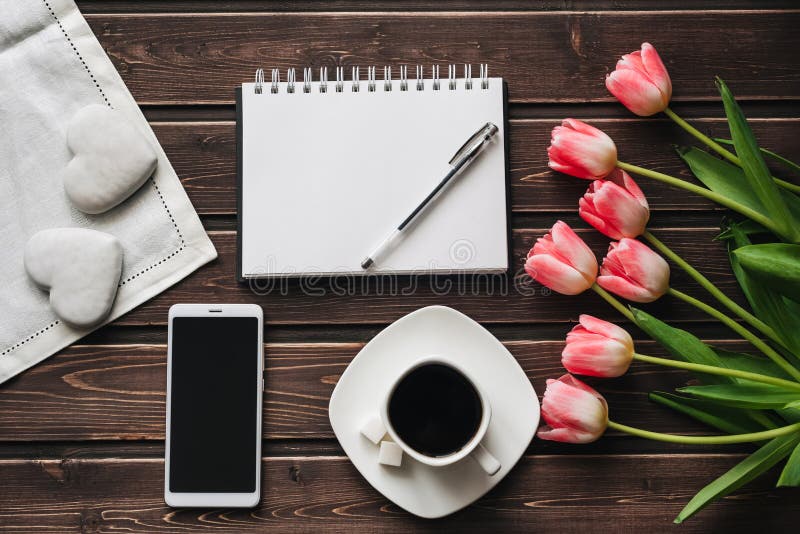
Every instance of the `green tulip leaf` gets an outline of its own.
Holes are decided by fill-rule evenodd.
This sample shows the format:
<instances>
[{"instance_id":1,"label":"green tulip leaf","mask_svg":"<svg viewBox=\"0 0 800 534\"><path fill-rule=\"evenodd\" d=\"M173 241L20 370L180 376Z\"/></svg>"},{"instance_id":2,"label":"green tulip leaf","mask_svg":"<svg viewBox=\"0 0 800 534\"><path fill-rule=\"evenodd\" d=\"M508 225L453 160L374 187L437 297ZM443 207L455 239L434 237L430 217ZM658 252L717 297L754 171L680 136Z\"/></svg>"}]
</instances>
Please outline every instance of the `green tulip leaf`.
<instances>
[{"instance_id":1,"label":"green tulip leaf","mask_svg":"<svg viewBox=\"0 0 800 534\"><path fill-rule=\"evenodd\" d=\"M734 239L733 228L736 228L738 232L745 236L757 234L764 234L769 232L768 230L759 224L749 219L745 219L738 222L723 221L723 230L714 239L719 241Z\"/></svg>"},{"instance_id":2,"label":"green tulip leaf","mask_svg":"<svg viewBox=\"0 0 800 534\"><path fill-rule=\"evenodd\" d=\"M728 246L729 256L732 270L741 288L757 317L773 328L784 343L794 354L800 355L800 305L786 298L753 279L753 277L743 270L738 260L733 253L737 249L752 244L747 235L741 228L742 223L731 223L726 230L729 235ZM798 363L797 358L790 358L793 362Z\"/></svg>"},{"instance_id":3,"label":"green tulip leaf","mask_svg":"<svg viewBox=\"0 0 800 534\"><path fill-rule=\"evenodd\" d=\"M675 357L687 362L714 366L719 367L724 367L723 362L713 349L698 338L687 331L670 326L651 315L637 308L631 308L636 325L670 352ZM728 377L698 373L693 373L705 383L710 384L731 384L735 381Z\"/></svg>"},{"instance_id":4,"label":"green tulip leaf","mask_svg":"<svg viewBox=\"0 0 800 534\"><path fill-rule=\"evenodd\" d=\"M800 443L795 448L788 460L781 474L777 483L777 487L785 487L789 486L793 487L800 486Z\"/></svg>"},{"instance_id":5,"label":"green tulip leaf","mask_svg":"<svg viewBox=\"0 0 800 534\"><path fill-rule=\"evenodd\" d=\"M755 193L781 235L792 242L800 240L796 221L792 216L762 156L754 135L745 117L726 84L718 77L717 84L723 102L734 147L751 190Z\"/></svg>"},{"instance_id":6,"label":"green tulip leaf","mask_svg":"<svg viewBox=\"0 0 800 534\"><path fill-rule=\"evenodd\" d=\"M764 244L748 245L734 250L733 255L745 271L755 279L777 292L796 301L800 301L800 245L780 243L766 243Z\"/></svg>"},{"instance_id":7,"label":"green tulip leaf","mask_svg":"<svg viewBox=\"0 0 800 534\"><path fill-rule=\"evenodd\" d=\"M684 414L723 432L731 434L739 434L757 432L765 428L746 416L744 411L723 406L701 399L680 396L671 393L655 391L649 394L650 400Z\"/></svg>"},{"instance_id":8,"label":"green tulip leaf","mask_svg":"<svg viewBox=\"0 0 800 534\"><path fill-rule=\"evenodd\" d=\"M792 377L772 361L764 357L755 356L750 354L735 352L711 346L715 353L719 356L723 366L732 369L754 373L783 379L792 380ZM743 379L733 379L737 381L743 380L745 384L750 382Z\"/></svg>"},{"instance_id":9,"label":"green tulip leaf","mask_svg":"<svg viewBox=\"0 0 800 534\"><path fill-rule=\"evenodd\" d=\"M729 494L750 482L773 467L790 453L800 442L800 435L795 434L775 438L768 442L731 469L702 489L695 495L674 520L675 523L681 523L702 509L713 501Z\"/></svg>"},{"instance_id":10,"label":"green tulip leaf","mask_svg":"<svg viewBox=\"0 0 800 534\"><path fill-rule=\"evenodd\" d=\"M764 148L760 148L760 151L765 155L781 163L790 169L800 173L800 165L792 161L787 158L776 153L770 150ZM714 138L714 142L715 141L721 144L729 145L733 145L733 143L730 139L718 138Z\"/></svg>"},{"instance_id":11,"label":"green tulip leaf","mask_svg":"<svg viewBox=\"0 0 800 534\"><path fill-rule=\"evenodd\" d=\"M729 162L723 160L695 147L678 147L677 151L679 155L687 164L697 179L710 189L769 217L771 215L758 196L752 189L744 172L741 168ZM794 221L800 221L800 197L788 191L781 189L778 193L785 202ZM766 231L762 226L748 220L756 228L760 229L759 233Z\"/></svg>"},{"instance_id":12,"label":"green tulip leaf","mask_svg":"<svg viewBox=\"0 0 800 534\"><path fill-rule=\"evenodd\" d=\"M782 388L782 387L764 384L752 384L738 383L736 384L720 384L701 386L689 386L677 389L678 391L727 406L760 410L777 409L788 407L794 403L800 402L800 391Z\"/></svg>"}]
</instances>

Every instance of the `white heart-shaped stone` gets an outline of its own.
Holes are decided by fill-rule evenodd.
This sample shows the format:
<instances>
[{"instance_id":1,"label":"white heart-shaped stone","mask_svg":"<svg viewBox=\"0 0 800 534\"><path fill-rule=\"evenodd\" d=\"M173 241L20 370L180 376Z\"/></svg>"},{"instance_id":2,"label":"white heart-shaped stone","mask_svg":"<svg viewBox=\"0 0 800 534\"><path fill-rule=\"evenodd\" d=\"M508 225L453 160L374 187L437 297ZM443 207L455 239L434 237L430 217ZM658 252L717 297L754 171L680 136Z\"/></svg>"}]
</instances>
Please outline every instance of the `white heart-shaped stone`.
<instances>
[{"instance_id":1,"label":"white heart-shaped stone","mask_svg":"<svg viewBox=\"0 0 800 534\"><path fill-rule=\"evenodd\" d=\"M79 110L70 121L67 132L67 143L74 156L64 170L63 181L66 194L78 209L88 214L99 214L113 208L134 193L152 174L158 162L157 154L149 140L120 112L103 105L90 105Z\"/></svg>"},{"instance_id":2,"label":"white heart-shaped stone","mask_svg":"<svg viewBox=\"0 0 800 534\"><path fill-rule=\"evenodd\" d=\"M53 310L60 319L69 324L81 328L95 326L108 316L114 302L122 270L123 250L119 240L110 234L83 228L56 228L41 231L30 238L25 247L24 260L26 271L33 281L43 288L50 290L50 303Z\"/></svg>"}]
</instances>

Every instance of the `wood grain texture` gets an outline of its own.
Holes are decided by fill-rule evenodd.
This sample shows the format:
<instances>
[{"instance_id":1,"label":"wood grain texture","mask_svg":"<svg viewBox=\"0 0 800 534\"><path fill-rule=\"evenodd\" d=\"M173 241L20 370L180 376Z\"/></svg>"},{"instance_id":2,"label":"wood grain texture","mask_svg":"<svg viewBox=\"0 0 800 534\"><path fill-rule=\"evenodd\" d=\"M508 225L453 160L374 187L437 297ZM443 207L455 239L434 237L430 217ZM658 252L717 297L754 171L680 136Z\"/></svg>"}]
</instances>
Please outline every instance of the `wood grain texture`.
<instances>
[{"instance_id":1,"label":"wood grain texture","mask_svg":"<svg viewBox=\"0 0 800 534\"><path fill-rule=\"evenodd\" d=\"M236 152L235 123L229 122L154 122L152 126L198 212L207 215L236 215ZM574 213L577 209L577 201L586 189L588 182L551 171L547 166L546 150L552 129L559 120L511 120L509 133L510 145L511 206L515 213L562 211ZM685 166L672 148L676 144L692 145L692 139L670 120L643 120L630 118L626 120L590 119L591 123L607 132L619 146L620 159L688 180L693 179ZM800 146L794 142L794 134L800 130L800 119L754 119L754 131L761 144L793 160L800 160ZM684 192L645 178L637 178L646 194L652 211L677 210L710 210L718 207L701 197ZM717 118L692 121L704 131L713 136L728 136L726 122ZM775 166L776 175L785 176L787 171ZM658 214L653 216L653 224L659 224Z\"/></svg>"},{"instance_id":2,"label":"wood grain texture","mask_svg":"<svg viewBox=\"0 0 800 534\"><path fill-rule=\"evenodd\" d=\"M86 440L163 440L165 428L166 345L86 346L77 345L69 348L11 381L0 390L0 442ZM333 439L327 411L330 396L341 374L364 343L268 344L265 349L264 439ZM637 362L626 376L613 380L589 380L607 397L617 421L658 431L697 434L714 433L708 428L647 401L646 394L653 389L668 390L685 385L690 378L686 372ZM548 341L511 341L505 343L541 396L547 378L557 377L564 373L559 360L564 340ZM639 341L636 350L648 354L664 354L652 341ZM750 350L742 342L718 341L717 345L733 350ZM531 451L540 450L548 444L535 440ZM634 438L635 443L645 443Z\"/></svg>"},{"instance_id":3,"label":"wood grain texture","mask_svg":"<svg viewBox=\"0 0 800 534\"><path fill-rule=\"evenodd\" d=\"M0 460L4 489L0 494L0 520L4 532L114 532L181 533L199 531L231 533L272 530L279 532L380 532L404 534L410 532L488 532L534 530L545 532L640 532L658 526L665 531L674 516L699 488L709 481L709 473L721 473L741 460L742 455L603 456L526 456L494 490L473 505L444 519L433 521L413 517L384 498L365 482L346 458L334 457L263 459L262 502L254 510L168 509L163 502L163 461L153 459L59 460ZM789 518L800 513L798 490L771 490L769 477L764 477L738 493L715 504L679 528L682 533L733 532L784 532Z\"/></svg>"},{"instance_id":4,"label":"wood grain texture","mask_svg":"<svg viewBox=\"0 0 800 534\"><path fill-rule=\"evenodd\" d=\"M219 254L218 259L116 321L115 325L166 325L168 307L177 302L202 302L258 303L263 307L266 325L308 325L387 324L423 306L437 304L452 306L483 323L560 323L576 318L578 313L591 313L614 319L619 318L607 304L590 291L576 297L569 297L553 293L530 280L522 271L525 256L537 238L545 233L547 229L520 229L513 232L513 265L511 275L477 276L397 277L393 276L364 278L351 276L327 277L308 276L301 279L256 281L248 285L235 282L235 232L209 232ZM736 283L731 273L723 244L712 240L718 230L706 229L653 229L654 233L692 263L696 264L719 287L733 296L739 295ZM708 319L702 313L671 298L664 298L652 304L639 306L666 320L691 321ZM607 249L608 240L594 230L578 230L601 259ZM673 269L672 285L695 293L695 286L681 270Z\"/></svg>"},{"instance_id":5,"label":"wood grain texture","mask_svg":"<svg viewBox=\"0 0 800 534\"><path fill-rule=\"evenodd\" d=\"M564 335L581 311L616 320L616 314L593 294L571 297L545 294L538 284L525 296L514 290L513 280L466 282L455 277L439 277L437 289L453 283L448 295L440 295L423 276L414 295L399 293L412 279L361 291L360 286L318 281L327 294L317 295L293 281L262 296L234 283L235 145L232 102L234 88L260 67L408 64L489 63L492 74L506 77L510 87L511 192L515 272L534 239L559 216L584 229L574 212L587 183L548 171L545 152L552 126L565 116L588 119L616 139L621 159L683 177L689 176L669 145L690 140L668 120L634 118L608 95L602 82L620 54L636 49L644 39L658 46L675 85L675 106L712 135L726 134L712 76L724 77L745 107L761 144L798 160L800 65L795 59L800 11L793 0L596 0L305 0L76 0L151 123L195 205L220 253L219 259L116 322L0 386L0 531L7 533L50 532L398 532L666 532L676 514L698 489L743 458L750 446L691 448L636 439L612 432L594 444L579 446L533 440L525 457L497 489L467 509L441 521L425 521L405 513L368 485L342 453L328 423L327 404L337 380L364 342L394 319L427 304L448 304L483 322L512 352L541 395L545 378L562 374L559 357ZM167 309L173 302L255 302L264 306L267 391L264 398L263 501L255 510L169 510L162 501ZM659 235L728 292L735 289L722 245L711 241L723 212L702 199L643 180ZM800 513L800 491L772 489L777 474L773 472L679 527L682 532L793 532ZM647 401L646 392L686 384L688 373L638 363L621 379L589 381L608 398L615 420L660 431L693 434L710 434L708 428ZM695 311L666 298L648 309L732 350L749 349ZM606 241L594 231L581 232L601 257ZM661 354L652 341L638 341L641 353ZM674 272L673 286L693 289L683 274Z\"/></svg>"},{"instance_id":6,"label":"wood grain texture","mask_svg":"<svg viewBox=\"0 0 800 534\"><path fill-rule=\"evenodd\" d=\"M96 14L86 18L139 104L209 104L232 103L236 85L252 78L257 67L309 67L398 64L489 63L492 75L503 76L508 82L511 102L572 102L611 101L602 81L620 55L639 48L643 35L632 28L646 28L647 39L658 47L673 78L675 100L705 100L718 98L713 82L715 74L724 78L740 99L779 99L800 97L800 67L790 56L795 45L794 31L800 22L800 11L754 11L750 12L676 12L665 15L651 12L559 13L475 13L341 14L300 13L270 14L244 13L233 16L198 14L128 15Z\"/></svg>"},{"instance_id":7,"label":"wood grain texture","mask_svg":"<svg viewBox=\"0 0 800 534\"><path fill-rule=\"evenodd\" d=\"M77 0L77 4L83 13L181 12L286 12L309 11L377 11L384 12L401 11L540 11L574 10L589 11L628 10L675 10L750 9L754 7L752 0L705 0L701 3L684 0L466 0L441 0L434 2L422 0L229 0L222 2L211 0ZM761 9L794 8L797 4L789 0L760 0L757 6Z\"/></svg>"}]
</instances>

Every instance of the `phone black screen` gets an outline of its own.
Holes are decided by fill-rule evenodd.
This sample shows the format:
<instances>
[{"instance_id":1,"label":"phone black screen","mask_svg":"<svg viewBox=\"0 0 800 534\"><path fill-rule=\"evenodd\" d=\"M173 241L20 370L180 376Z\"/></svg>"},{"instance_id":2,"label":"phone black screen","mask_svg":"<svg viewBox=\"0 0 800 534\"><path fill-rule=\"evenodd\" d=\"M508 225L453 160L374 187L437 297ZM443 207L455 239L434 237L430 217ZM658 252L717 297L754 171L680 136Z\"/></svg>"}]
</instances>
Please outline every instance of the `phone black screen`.
<instances>
[{"instance_id":1,"label":"phone black screen","mask_svg":"<svg viewBox=\"0 0 800 534\"><path fill-rule=\"evenodd\" d=\"M172 350L170 456L169 486L171 492L251 493L256 490L256 478L257 416L258 385L261 379L258 375L258 319L254 317L175 317L172 321Z\"/></svg>"}]
</instances>

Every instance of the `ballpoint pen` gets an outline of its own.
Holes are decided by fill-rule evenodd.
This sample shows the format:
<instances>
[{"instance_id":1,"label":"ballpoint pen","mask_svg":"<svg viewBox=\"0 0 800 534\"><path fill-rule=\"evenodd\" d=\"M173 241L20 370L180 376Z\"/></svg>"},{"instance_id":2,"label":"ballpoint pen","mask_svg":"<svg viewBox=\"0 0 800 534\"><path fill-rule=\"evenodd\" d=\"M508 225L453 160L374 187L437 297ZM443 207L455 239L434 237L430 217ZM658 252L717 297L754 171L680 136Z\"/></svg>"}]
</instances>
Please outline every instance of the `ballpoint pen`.
<instances>
[{"instance_id":1,"label":"ballpoint pen","mask_svg":"<svg viewBox=\"0 0 800 534\"><path fill-rule=\"evenodd\" d=\"M451 169L439 183L428 195L373 251L361 263L362 269L368 269L377 261L379 257L392 247L403 234L410 228L411 224L445 189L482 151L489 143L499 130L497 126L489 122L484 125L465 142L449 162Z\"/></svg>"}]
</instances>

